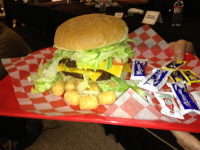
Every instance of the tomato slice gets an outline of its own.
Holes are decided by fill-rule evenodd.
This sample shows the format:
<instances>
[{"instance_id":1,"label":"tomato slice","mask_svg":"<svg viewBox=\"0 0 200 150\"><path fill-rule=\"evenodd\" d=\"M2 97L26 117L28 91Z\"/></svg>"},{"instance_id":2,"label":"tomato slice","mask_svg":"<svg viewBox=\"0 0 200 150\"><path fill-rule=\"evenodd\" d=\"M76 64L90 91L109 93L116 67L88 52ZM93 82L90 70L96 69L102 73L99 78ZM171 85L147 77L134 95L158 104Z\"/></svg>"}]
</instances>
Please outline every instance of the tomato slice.
<instances>
[{"instance_id":1,"label":"tomato slice","mask_svg":"<svg viewBox=\"0 0 200 150\"><path fill-rule=\"evenodd\" d=\"M123 65L126 64L122 61L120 62L116 61L113 57L112 63L115 65Z\"/></svg>"}]
</instances>

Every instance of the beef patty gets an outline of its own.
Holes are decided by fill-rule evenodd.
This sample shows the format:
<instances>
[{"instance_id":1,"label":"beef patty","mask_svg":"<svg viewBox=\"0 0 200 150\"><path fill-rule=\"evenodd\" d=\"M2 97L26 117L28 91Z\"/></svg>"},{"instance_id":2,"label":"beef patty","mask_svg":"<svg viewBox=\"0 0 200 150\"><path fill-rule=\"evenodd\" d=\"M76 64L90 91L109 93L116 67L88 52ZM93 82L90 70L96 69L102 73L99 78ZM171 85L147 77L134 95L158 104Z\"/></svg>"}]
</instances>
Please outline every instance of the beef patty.
<instances>
[{"instance_id":1,"label":"beef patty","mask_svg":"<svg viewBox=\"0 0 200 150\"><path fill-rule=\"evenodd\" d=\"M113 77L113 75L105 71L101 70L97 70L97 72L101 72L102 73L100 77L97 79L98 81L107 80L111 78L112 75ZM76 64L77 63L73 60L67 59L63 59L58 63L62 63L66 65L65 66L72 68L77 67ZM83 79L83 75L78 73L62 72L66 75L69 75L74 77L77 78Z\"/></svg>"}]
</instances>

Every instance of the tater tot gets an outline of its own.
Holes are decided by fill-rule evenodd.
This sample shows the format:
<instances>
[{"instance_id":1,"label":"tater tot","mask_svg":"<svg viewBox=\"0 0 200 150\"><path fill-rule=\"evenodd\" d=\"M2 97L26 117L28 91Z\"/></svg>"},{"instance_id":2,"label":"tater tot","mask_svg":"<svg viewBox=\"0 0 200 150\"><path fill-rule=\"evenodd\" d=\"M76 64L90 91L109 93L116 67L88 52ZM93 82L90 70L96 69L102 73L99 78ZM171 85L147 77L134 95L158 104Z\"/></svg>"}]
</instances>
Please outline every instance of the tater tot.
<instances>
[{"instance_id":1,"label":"tater tot","mask_svg":"<svg viewBox=\"0 0 200 150\"><path fill-rule=\"evenodd\" d=\"M79 105L80 101L79 99L81 95L76 91L72 90L68 91L66 91L64 95L64 97L65 101L66 101L70 104L74 106L75 106Z\"/></svg>"},{"instance_id":2,"label":"tater tot","mask_svg":"<svg viewBox=\"0 0 200 150\"><path fill-rule=\"evenodd\" d=\"M103 105L107 105L112 104L116 101L116 97L114 91L108 91L106 92L102 92L98 94L98 96L99 104Z\"/></svg>"},{"instance_id":3,"label":"tater tot","mask_svg":"<svg viewBox=\"0 0 200 150\"><path fill-rule=\"evenodd\" d=\"M81 96L80 99L80 105L79 105L81 110L88 109L94 109L98 108L98 100L96 96L92 95L89 95L85 96Z\"/></svg>"},{"instance_id":4,"label":"tater tot","mask_svg":"<svg viewBox=\"0 0 200 150\"><path fill-rule=\"evenodd\" d=\"M101 92L101 88L99 86L97 82L92 82L90 85L91 90L94 91Z\"/></svg>"},{"instance_id":5,"label":"tater tot","mask_svg":"<svg viewBox=\"0 0 200 150\"><path fill-rule=\"evenodd\" d=\"M53 95L60 96L64 93L65 89L64 86L65 88L65 82L61 80L58 80L52 87L52 91Z\"/></svg>"},{"instance_id":6,"label":"tater tot","mask_svg":"<svg viewBox=\"0 0 200 150\"><path fill-rule=\"evenodd\" d=\"M65 84L65 91L76 90L76 86L77 82L74 78L70 80Z\"/></svg>"},{"instance_id":7,"label":"tater tot","mask_svg":"<svg viewBox=\"0 0 200 150\"><path fill-rule=\"evenodd\" d=\"M77 81L77 79L72 77L71 79L70 77L68 81L76 83Z\"/></svg>"}]
</instances>

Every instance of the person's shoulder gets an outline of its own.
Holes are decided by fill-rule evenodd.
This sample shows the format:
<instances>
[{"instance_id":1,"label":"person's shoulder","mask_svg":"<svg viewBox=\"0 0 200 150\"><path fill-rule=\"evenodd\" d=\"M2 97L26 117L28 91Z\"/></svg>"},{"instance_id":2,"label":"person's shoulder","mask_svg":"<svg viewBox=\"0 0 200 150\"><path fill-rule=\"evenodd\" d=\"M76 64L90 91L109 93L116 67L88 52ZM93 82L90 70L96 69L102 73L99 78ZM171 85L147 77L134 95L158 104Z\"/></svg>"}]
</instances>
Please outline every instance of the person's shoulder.
<instances>
[{"instance_id":1,"label":"person's shoulder","mask_svg":"<svg viewBox=\"0 0 200 150\"><path fill-rule=\"evenodd\" d=\"M8 27L4 24L1 21L0 23L0 58L6 58L17 57L21 57L26 55L30 53L31 51L30 47L27 44L22 37L18 34L12 29Z\"/></svg>"}]
</instances>

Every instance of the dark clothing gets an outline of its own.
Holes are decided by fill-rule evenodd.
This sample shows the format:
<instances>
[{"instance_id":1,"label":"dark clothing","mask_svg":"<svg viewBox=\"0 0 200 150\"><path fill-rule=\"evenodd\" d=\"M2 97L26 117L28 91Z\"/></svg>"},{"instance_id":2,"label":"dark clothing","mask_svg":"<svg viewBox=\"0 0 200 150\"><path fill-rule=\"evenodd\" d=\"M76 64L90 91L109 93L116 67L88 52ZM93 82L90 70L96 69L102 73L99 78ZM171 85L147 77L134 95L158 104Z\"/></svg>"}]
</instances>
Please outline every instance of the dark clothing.
<instances>
[{"instance_id":1,"label":"dark clothing","mask_svg":"<svg viewBox=\"0 0 200 150\"><path fill-rule=\"evenodd\" d=\"M16 32L9 28L7 26L0 22L0 58L8 58L19 57L24 56L30 53L31 51L31 50L24 40L19 36Z\"/></svg>"},{"instance_id":2,"label":"dark clothing","mask_svg":"<svg viewBox=\"0 0 200 150\"><path fill-rule=\"evenodd\" d=\"M182 149L180 145L177 143L175 138L170 132L170 131L161 130L157 130L157 134L156 135L169 143L169 145L165 143L156 137L154 136L143 128L131 127L123 126L107 125L103 125L104 129L105 129L106 135L112 134L115 136L116 140L116 142L118 142L127 150L173 150L172 146L180 150Z\"/></svg>"},{"instance_id":3,"label":"dark clothing","mask_svg":"<svg viewBox=\"0 0 200 150\"><path fill-rule=\"evenodd\" d=\"M11 29L7 27L7 26L0 22L0 59L3 58L9 58L20 57L28 55L31 51L31 49L29 47L21 37L15 32ZM7 74L7 72L3 66L1 60L0 63L0 80L4 78Z\"/></svg>"},{"instance_id":4,"label":"dark clothing","mask_svg":"<svg viewBox=\"0 0 200 150\"><path fill-rule=\"evenodd\" d=\"M116 142L118 142L127 150L171 150L175 149L182 150L184 149L176 142L176 139L170 131L166 130L149 129L134 127L123 126L113 125L105 125L107 124L103 125L106 135L107 135L111 134L115 136ZM192 133L196 138L200 140L200 135L197 133Z\"/></svg>"},{"instance_id":5,"label":"dark clothing","mask_svg":"<svg viewBox=\"0 0 200 150\"><path fill-rule=\"evenodd\" d=\"M25 136L26 138L28 134L28 130L26 128L27 123L25 119L23 118L10 117L6 117L0 116L0 137L3 137L9 139L13 141L18 141L24 139Z\"/></svg>"}]
</instances>

